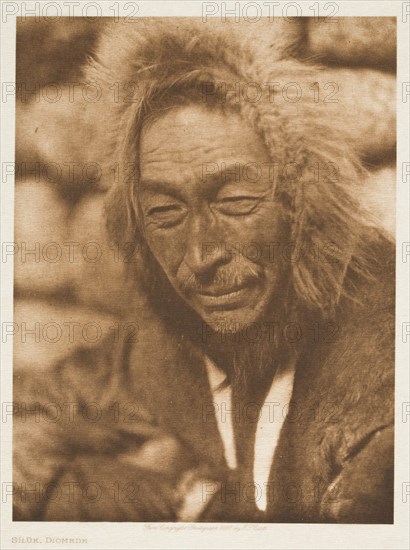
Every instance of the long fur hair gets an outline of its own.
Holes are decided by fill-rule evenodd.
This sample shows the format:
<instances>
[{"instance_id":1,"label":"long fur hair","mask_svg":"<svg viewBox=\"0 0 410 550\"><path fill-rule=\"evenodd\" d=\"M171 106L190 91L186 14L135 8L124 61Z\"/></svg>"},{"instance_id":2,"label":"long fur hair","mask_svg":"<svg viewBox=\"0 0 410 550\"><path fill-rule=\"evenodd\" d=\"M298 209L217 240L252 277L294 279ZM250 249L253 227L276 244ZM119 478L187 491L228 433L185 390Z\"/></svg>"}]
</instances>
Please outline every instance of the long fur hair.
<instances>
[{"instance_id":1,"label":"long fur hair","mask_svg":"<svg viewBox=\"0 0 410 550\"><path fill-rule=\"evenodd\" d=\"M289 293L305 308L328 315L332 313L348 287L344 282L348 266L364 276L369 274L367 257L361 242L362 227L367 224L367 216L356 199L365 172L344 131L343 105L313 101L313 95L306 92L309 86L317 81L321 68L291 59L283 32L274 33L272 41L258 45L258 24L253 25L253 33L242 34L240 24L223 26L188 18L144 19L132 24L115 22L103 34L94 56L86 67L85 78L102 88L102 99L97 103L90 105L89 114L97 128L97 139L90 147L90 154L105 166L104 174L112 174L112 166L117 163L119 177L112 184L106 202L107 225L110 237L117 245L132 241L137 246L141 257L132 276L146 282L146 290L153 296L158 295L158 289L167 287L167 282L146 244L139 223L136 195L138 187L138 147L142 126L165 109L185 103L201 101L199 92L205 85L217 90L220 83L255 83L267 91L267 83L298 83L304 92L297 102L285 101L277 88L273 93L264 93L258 101L231 102L224 107L239 109L241 114L262 137L273 161L282 166L296 163L301 175L295 182L279 175L275 184L275 199L282 211L289 233L283 238L303 254L290 265ZM162 292L162 299L173 294ZM318 175L313 177L314 166ZM262 32L269 32L265 25ZM330 174L335 168L335 177Z\"/></svg>"}]
</instances>

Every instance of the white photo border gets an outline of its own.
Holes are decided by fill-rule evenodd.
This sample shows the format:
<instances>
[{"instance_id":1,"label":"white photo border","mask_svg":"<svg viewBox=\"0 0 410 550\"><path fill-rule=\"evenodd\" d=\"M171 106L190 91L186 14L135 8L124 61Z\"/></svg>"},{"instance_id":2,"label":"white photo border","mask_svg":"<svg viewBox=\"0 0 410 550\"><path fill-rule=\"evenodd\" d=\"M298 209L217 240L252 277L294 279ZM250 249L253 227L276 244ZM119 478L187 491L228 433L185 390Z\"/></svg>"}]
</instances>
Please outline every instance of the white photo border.
<instances>
[{"instance_id":1,"label":"white photo border","mask_svg":"<svg viewBox=\"0 0 410 550\"><path fill-rule=\"evenodd\" d=\"M337 4L338 16L397 16L398 47L397 52L397 136L396 239L396 343L395 508L393 525L272 524L141 523L31 522L13 522L9 488L12 477L12 424L8 406L12 401L13 339L1 343L1 399L2 403L1 444L2 517L1 544L3 549L62 548L97 550L116 548L121 549L158 548L176 549L189 548L225 548L358 549L403 549L409 546L410 493L409 452L410 403L409 390L409 335L406 342L406 331L409 325L410 209L410 144L409 131L410 109L410 1L356 1L318 2L297 0L298 2L273 2L253 1L261 7L262 14L269 17L272 4L280 15L285 5L293 4L299 7L303 17L312 16L314 4L322 11L329 4ZM116 2L110 0L89 2L80 0L57 2L38 1L33 2L5 1L1 3L1 69L2 91L1 114L1 160L2 172L1 195L1 242L13 242L14 228L14 178L5 174L6 163L14 162L15 146L15 103L8 84L15 82L16 17L40 17L45 4L60 6L62 16L84 16L85 8L87 16L128 16L132 11L137 17L154 16L190 16L203 17L214 11L213 17L220 17L223 3L227 10L237 9L240 15L244 2L205 2L196 0ZM13 321L13 262L1 261L1 323Z\"/></svg>"}]
</instances>

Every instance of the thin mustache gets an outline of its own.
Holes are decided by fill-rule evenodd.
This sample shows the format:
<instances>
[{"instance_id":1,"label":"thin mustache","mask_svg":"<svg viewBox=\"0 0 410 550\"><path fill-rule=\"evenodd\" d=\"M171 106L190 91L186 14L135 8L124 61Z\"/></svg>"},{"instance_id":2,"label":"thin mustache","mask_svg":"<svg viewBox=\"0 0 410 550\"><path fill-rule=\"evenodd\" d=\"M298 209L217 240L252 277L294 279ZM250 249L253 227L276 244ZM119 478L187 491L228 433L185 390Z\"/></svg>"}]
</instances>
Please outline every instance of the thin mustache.
<instances>
[{"instance_id":1,"label":"thin mustache","mask_svg":"<svg viewBox=\"0 0 410 550\"><path fill-rule=\"evenodd\" d=\"M211 289L217 291L228 287L239 286L261 277L260 272L252 266L246 266L246 268L238 269L228 269L217 271L215 275L212 279L209 284L205 285L199 282L194 273L191 273L187 276L179 279L181 286L184 290L199 291L205 291Z\"/></svg>"}]
</instances>

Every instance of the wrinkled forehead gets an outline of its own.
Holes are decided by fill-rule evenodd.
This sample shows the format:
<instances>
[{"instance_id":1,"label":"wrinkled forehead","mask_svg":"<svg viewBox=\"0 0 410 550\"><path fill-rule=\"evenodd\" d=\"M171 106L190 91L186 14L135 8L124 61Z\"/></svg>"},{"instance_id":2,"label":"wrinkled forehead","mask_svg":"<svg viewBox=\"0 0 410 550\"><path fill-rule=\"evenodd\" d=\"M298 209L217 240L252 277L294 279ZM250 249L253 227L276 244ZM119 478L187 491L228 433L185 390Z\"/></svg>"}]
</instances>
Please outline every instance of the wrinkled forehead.
<instances>
[{"instance_id":1,"label":"wrinkled forehead","mask_svg":"<svg viewBox=\"0 0 410 550\"><path fill-rule=\"evenodd\" d=\"M268 156L265 144L249 123L238 113L213 109L200 105L190 105L171 109L142 130L140 142L140 149L139 158L141 178L154 176L159 172L164 173L172 169L180 171L200 170L208 163L224 164L233 163L265 162Z\"/></svg>"}]
</instances>

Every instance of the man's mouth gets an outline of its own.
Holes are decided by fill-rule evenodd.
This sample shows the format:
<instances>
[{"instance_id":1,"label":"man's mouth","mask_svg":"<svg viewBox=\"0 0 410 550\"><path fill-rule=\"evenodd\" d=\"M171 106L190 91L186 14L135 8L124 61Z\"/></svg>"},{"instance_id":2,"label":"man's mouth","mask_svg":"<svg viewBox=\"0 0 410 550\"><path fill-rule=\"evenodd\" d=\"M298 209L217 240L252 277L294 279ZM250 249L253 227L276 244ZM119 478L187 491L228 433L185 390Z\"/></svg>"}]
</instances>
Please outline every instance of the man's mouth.
<instances>
[{"instance_id":1,"label":"man's mouth","mask_svg":"<svg viewBox=\"0 0 410 550\"><path fill-rule=\"evenodd\" d=\"M248 295L255 285L255 281L249 282L243 284L229 287L210 289L195 290L193 294L203 307L214 309L232 309L238 307L243 304Z\"/></svg>"}]
</instances>

